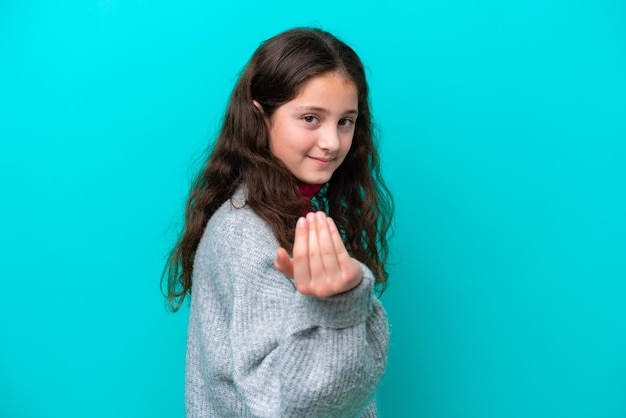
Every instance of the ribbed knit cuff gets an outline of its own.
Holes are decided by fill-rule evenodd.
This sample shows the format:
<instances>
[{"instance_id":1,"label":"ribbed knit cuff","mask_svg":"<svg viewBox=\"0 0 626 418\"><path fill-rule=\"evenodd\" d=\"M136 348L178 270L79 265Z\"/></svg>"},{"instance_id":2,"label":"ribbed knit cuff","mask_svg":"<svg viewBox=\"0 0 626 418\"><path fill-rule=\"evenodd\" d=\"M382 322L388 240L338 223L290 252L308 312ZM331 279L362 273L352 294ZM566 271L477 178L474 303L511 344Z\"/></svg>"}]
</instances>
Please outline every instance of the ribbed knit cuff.
<instances>
[{"instance_id":1,"label":"ribbed knit cuff","mask_svg":"<svg viewBox=\"0 0 626 418\"><path fill-rule=\"evenodd\" d=\"M313 296L309 296L298 293L296 299L296 309L301 309L312 325L336 329L347 328L365 322L371 312L372 304L373 277L368 268L362 265L364 276L360 284L349 291L326 298L320 298Z\"/></svg>"}]
</instances>

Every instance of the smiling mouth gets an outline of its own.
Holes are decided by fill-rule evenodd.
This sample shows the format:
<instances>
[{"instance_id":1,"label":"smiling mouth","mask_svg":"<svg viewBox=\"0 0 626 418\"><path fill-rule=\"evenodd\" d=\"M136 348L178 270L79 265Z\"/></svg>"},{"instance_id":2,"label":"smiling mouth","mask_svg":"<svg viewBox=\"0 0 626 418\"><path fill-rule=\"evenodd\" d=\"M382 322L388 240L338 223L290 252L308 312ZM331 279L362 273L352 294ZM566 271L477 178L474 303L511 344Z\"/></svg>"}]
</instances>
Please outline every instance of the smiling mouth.
<instances>
[{"instance_id":1,"label":"smiling mouth","mask_svg":"<svg viewBox=\"0 0 626 418\"><path fill-rule=\"evenodd\" d=\"M318 162L325 164L327 164L333 161L333 159L331 158L323 158L310 156L308 157Z\"/></svg>"}]
</instances>

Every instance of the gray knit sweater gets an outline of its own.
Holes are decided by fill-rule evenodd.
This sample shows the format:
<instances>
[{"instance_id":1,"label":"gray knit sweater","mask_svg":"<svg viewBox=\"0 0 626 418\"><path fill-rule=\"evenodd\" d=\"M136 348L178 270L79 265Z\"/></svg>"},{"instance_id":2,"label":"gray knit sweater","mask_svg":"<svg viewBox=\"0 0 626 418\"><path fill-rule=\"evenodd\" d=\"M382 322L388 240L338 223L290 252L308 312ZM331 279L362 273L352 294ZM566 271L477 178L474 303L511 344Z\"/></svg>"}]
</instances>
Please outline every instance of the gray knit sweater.
<instances>
[{"instance_id":1,"label":"gray knit sweater","mask_svg":"<svg viewBox=\"0 0 626 418\"><path fill-rule=\"evenodd\" d=\"M364 278L361 284L351 291L323 299L299 294L291 280L273 267L276 250L279 246L269 226L245 204L246 188L242 187L210 219L196 253L188 331L186 374L186 414L188 418L213 417L377 417L374 393L385 369L388 345L387 317L378 299L372 294L373 276L364 265Z\"/></svg>"}]
</instances>

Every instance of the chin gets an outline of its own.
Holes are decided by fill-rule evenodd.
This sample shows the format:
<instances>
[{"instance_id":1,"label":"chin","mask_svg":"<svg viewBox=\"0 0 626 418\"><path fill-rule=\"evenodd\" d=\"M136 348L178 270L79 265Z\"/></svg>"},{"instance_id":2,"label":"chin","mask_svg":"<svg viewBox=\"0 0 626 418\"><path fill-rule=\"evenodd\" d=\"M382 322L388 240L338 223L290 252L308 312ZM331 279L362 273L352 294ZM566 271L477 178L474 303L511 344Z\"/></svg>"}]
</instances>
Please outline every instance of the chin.
<instances>
[{"instance_id":1,"label":"chin","mask_svg":"<svg viewBox=\"0 0 626 418\"><path fill-rule=\"evenodd\" d=\"M329 178L320 178L316 179L312 178L306 178L304 179L298 178L299 181L306 184L323 184L329 181Z\"/></svg>"},{"instance_id":2,"label":"chin","mask_svg":"<svg viewBox=\"0 0 626 418\"><path fill-rule=\"evenodd\" d=\"M332 173L326 172L315 172L311 173L305 173L305 175L296 175L295 177L301 182L307 184L323 184L328 182L332 178Z\"/></svg>"}]
</instances>

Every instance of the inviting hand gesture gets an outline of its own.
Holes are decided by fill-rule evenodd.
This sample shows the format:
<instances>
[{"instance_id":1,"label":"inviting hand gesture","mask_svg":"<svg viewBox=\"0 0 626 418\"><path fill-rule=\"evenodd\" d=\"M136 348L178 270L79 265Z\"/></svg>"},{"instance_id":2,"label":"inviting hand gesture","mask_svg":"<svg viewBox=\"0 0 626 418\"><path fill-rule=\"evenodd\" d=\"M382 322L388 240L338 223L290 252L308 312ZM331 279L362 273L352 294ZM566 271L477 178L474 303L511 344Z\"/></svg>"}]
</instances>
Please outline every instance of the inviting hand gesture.
<instances>
[{"instance_id":1,"label":"inviting hand gesture","mask_svg":"<svg viewBox=\"0 0 626 418\"><path fill-rule=\"evenodd\" d=\"M309 213L297 221L292 259L284 248L277 249L277 256L274 263L277 270L294 279L298 291L305 295L312 295L322 298L345 292L355 287L361 282L363 275L361 266L358 261L350 256L345 247L334 221L322 212Z\"/></svg>"}]
</instances>

